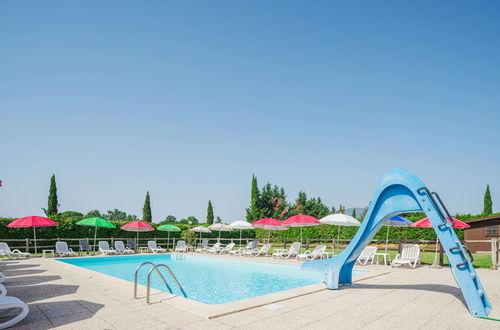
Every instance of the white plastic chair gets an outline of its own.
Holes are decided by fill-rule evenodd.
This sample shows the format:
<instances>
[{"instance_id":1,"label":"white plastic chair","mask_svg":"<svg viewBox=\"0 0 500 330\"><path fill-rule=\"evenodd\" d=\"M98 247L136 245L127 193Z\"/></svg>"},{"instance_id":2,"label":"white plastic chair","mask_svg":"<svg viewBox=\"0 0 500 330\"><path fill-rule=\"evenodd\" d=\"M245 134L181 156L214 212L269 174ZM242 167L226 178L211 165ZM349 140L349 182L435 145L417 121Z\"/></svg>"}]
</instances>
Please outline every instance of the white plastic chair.
<instances>
[{"instance_id":1,"label":"white plastic chair","mask_svg":"<svg viewBox=\"0 0 500 330\"><path fill-rule=\"evenodd\" d=\"M117 251L109 247L109 245L107 241L99 241L98 246L99 246L99 250L102 254L106 255L111 254L116 254L117 252Z\"/></svg>"},{"instance_id":2,"label":"white plastic chair","mask_svg":"<svg viewBox=\"0 0 500 330\"><path fill-rule=\"evenodd\" d=\"M5 329L14 325L21 321L26 317L29 312L29 308L27 304L15 297L7 296L0 296L0 310L5 310L15 308L21 309L21 312L13 318L0 324L0 329Z\"/></svg>"},{"instance_id":3,"label":"white plastic chair","mask_svg":"<svg viewBox=\"0 0 500 330\"><path fill-rule=\"evenodd\" d=\"M194 252L201 253L205 253L208 246L208 239L203 239L201 243L200 242Z\"/></svg>"},{"instance_id":4,"label":"white plastic chair","mask_svg":"<svg viewBox=\"0 0 500 330\"><path fill-rule=\"evenodd\" d=\"M55 245L56 254L60 256L60 257L69 256L76 256L76 253L70 248L68 246L66 242L56 242Z\"/></svg>"},{"instance_id":5,"label":"white plastic chair","mask_svg":"<svg viewBox=\"0 0 500 330\"><path fill-rule=\"evenodd\" d=\"M127 247L125 245L123 241L115 241L114 243L114 247L117 252L122 254L126 254L126 253L130 254L134 253L134 251Z\"/></svg>"},{"instance_id":6,"label":"white plastic chair","mask_svg":"<svg viewBox=\"0 0 500 330\"><path fill-rule=\"evenodd\" d=\"M14 249L12 252L8 244L4 242L0 242L0 255L4 256L10 259L24 258L28 258L32 256L31 255L30 253L24 253L17 249Z\"/></svg>"},{"instance_id":7,"label":"white plastic chair","mask_svg":"<svg viewBox=\"0 0 500 330\"><path fill-rule=\"evenodd\" d=\"M222 246L220 242L216 242L213 246L207 249L207 253L211 253L215 254L220 252L221 249L222 251Z\"/></svg>"},{"instance_id":8,"label":"white plastic chair","mask_svg":"<svg viewBox=\"0 0 500 330\"><path fill-rule=\"evenodd\" d=\"M271 244L264 244L260 249L256 248L251 251L245 252L242 254L244 255L256 257L263 256L267 256L269 255L269 251L271 248Z\"/></svg>"},{"instance_id":9,"label":"white plastic chair","mask_svg":"<svg viewBox=\"0 0 500 330\"><path fill-rule=\"evenodd\" d=\"M246 246L247 247L240 247L239 249L230 251L230 255L241 255L248 251L251 251L256 247L255 242L256 241L249 241Z\"/></svg>"},{"instance_id":10,"label":"white plastic chair","mask_svg":"<svg viewBox=\"0 0 500 330\"><path fill-rule=\"evenodd\" d=\"M317 245L313 251L308 250L304 252L306 253L298 254L296 257L297 260L308 260L321 259L326 249L326 245Z\"/></svg>"},{"instance_id":11,"label":"white plastic chair","mask_svg":"<svg viewBox=\"0 0 500 330\"><path fill-rule=\"evenodd\" d=\"M288 250L286 249L279 249L273 252L273 257L279 257L284 259L288 259L289 258L294 257L298 254L300 250L301 244L300 242L294 242Z\"/></svg>"},{"instance_id":12,"label":"white plastic chair","mask_svg":"<svg viewBox=\"0 0 500 330\"><path fill-rule=\"evenodd\" d=\"M154 241L149 241L147 242L148 246L148 249L152 251L154 253L162 253L166 252L166 250L160 246L157 246L156 242Z\"/></svg>"},{"instance_id":13,"label":"white plastic chair","mask_svg":"<svg viewBox=\"0 0 500 330\"><path fill-rule=\"evenodd\" d=\"M420 250L419 245L415 244L407 244L403 246L401 254L397 254L395 258L392 262L391 265L393 267L398 264L404 265L405 264L409 265L413 270L419 262L420 264Z\"/></svg>"},{"instance_id":14,"label":"white plastic chair","mask_svg":"<svg viewBox=\"0 0 500 330\"><path fill-rule=\"evenodd\" d=\"M177 252L186 252L186 242L183 240L179 240L179 242L178 240L174 251Z\"/></svg>"},{"instance_id":15,"label":"white plastic chair","mask_svg":"<svg viewBox=\"0 0 500 330\"><path fill-rule=\"evenodd\" d=\"M362 265L365 265L369 262L367 261L371 261L371 264L372 266L375 259L375 254L377 250L377 247L373 246L367 246L362 252L358 258L357 261L358 262Z\"/></svg>"}]
</instances>

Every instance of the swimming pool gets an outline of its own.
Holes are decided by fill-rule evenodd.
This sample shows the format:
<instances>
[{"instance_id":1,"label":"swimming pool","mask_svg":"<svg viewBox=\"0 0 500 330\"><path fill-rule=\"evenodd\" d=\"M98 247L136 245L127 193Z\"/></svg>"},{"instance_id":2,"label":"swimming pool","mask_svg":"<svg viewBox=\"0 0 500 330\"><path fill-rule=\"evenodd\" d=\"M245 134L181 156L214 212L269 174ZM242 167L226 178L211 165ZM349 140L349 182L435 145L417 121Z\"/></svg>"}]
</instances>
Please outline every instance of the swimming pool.
<instances>
[{"instance_id":1,"label":"swimming pool","mask_svg":"<svg viewBox=\"0 0 500 330\"><path fill-rule=\"evenodd\" d=\"M135 270L141 263L148 261L157 264L163 263L169 266L183 287L189 299L208 304L221 304L305 286L323 282L323 277L320 273L301 270L300 266L261 262L223 259L201 256L181 255L148 255L62 259L56 260L133 282ZM168 292L158 275L152 274L151 286L156 289ZM145 285L148 271L152 267L146 266L139 271L139 283ZM182 295L168 275L165 276L175 295Z\"/></svg>"}]
</instances>

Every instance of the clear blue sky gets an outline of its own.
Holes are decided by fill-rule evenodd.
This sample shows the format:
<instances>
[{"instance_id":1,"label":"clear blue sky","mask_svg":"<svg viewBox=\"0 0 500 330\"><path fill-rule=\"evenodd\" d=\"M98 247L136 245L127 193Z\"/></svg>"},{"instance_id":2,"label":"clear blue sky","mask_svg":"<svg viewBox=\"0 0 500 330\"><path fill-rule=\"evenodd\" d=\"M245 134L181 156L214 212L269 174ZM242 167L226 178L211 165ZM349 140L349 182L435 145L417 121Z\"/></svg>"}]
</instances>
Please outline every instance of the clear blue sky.
<instances>
[{"instance_id":1,"label":"clear blue sky","mask_svg":"<svg viewBox=\"0 0 500 330\"><path fill-rule=\"evenodd\" d=\"M500 210L500 3L496 1L311 1L4 1L0 1L0 100L1 122L0 178L5 182L0 191L0 216L38 215L46 204L50 175L56 173L61 210L121 209L140 216L146 190L152 193L153 218L158 222L171 213L179 218L194 215L204 221L208 199L214 201L215 213L227 222L242 219L249 202L251 174L255 173L261 185L267 181L284 187L291 200L301 188L311 196L320 196L328 205L366 206L381 176L392 167L403 167L421 177L431 188L440 192L452 212L479 212L482 207L482 196L487 182L491 185L494 210Z\"/></svg>"}]
</instances>

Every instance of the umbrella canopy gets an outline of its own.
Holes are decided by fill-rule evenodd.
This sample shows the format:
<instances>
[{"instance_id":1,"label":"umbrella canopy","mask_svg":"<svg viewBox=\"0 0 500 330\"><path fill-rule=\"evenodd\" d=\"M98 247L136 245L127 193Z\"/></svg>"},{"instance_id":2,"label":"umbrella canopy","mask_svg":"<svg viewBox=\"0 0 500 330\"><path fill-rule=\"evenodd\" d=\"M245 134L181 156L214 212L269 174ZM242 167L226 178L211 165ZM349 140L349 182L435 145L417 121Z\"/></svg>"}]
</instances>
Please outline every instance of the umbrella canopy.
<instances>
[{"instance_id":1,"label":"umbrella canopy","mask_svg":"<svg viewBox=\"0 0 500 330\"><path fill-rule=\"evenodd\" d=\"M252 224L253 227L261 229L272 230L286 230L289 228L285 226L284 226L282 221L272 218L265 218L257 220L253 223Z\"/></svg>"},{"instance_id":2,"label":"umbrella canopy","mask_svg":"<svg viewBox=\"0 0 500 330\"><path fill-rule=\"evenodd\" d=\"M208 228L204 226L198 226L190 229L192 232L207 233L211 233L211 230Z\"/></svg>"},{"instance_id":3,"label":"umbrella canopy","mask_svg":"<svg viewBox=\"0 0 500 330\"><path fill-rule=\"evenodd\" d=\"M107 228L116 228L116 226L108 220L96 217L92 217L94 218L88 218L81 220L75 224L79 225L90 226L91 226Z\"/></svg>"},{"instance_id":4,"label":"umbrella canopy","mask_svg":"<svg viewBox=\"0 0 500 330\"><path fill-rule=\"evenodd\" d=\"M139 232L146 232L155 230L156 229L149 224L145 222L139 221L136 221L128 223L121 227L121 229L128 231Z\"/></svg>"},{"instance_id":5,"label":"umbrella canopy","mask_svg":"<svg viewBox=\"0 0 500 330\"><path fill-rule=\"evenodd\" d=\"M207 227L211 230L214 231L214 230L219 232L219 241L220 239L222 230L223 231L232 231L233 229L233 228L226 224L222 223L215 223Z\"/></svg>"},{"instance_id":6,"label":"umbrella canopy","mask_svg":"<svg viewBox=\"0 0 500 330\"><path fill-rule=\"evenodd\" d=\"M428 228L432 227L432 226L428 218L427 217L422 219L421 219L412 224L412 227L423 227ZM470 225L455 218L451 218L455 221L454 222L453 228L468 228L471 226ZM451 224L450 218L448 216L447 219L450 223Z\"/></svg>"},{"instance_id":7,"label":"umbrella canopy","mask_svg":"<svg viewBox=\"0 0 500 330\"><path fill-rule=\"evenodd\" d=\"M413 222L403 217L399 216L394 216L384 223L384 226L397 227L407 227L413 225Z\"/></svg>"},{"instance_id":8,"label":"umbrella canopy","mask_svg":"<svg viewBox=\"0 0 500 330\"><path fill-rule=\"evenodd\" d=\"M157 230L163 231L167 231L167 249L169 248L170 240L169 236L171 231L180 231L182 230L178 227L170 224L165 224L158 227L157 226Z\"/></svg>"},{"instance_id":9,"label":"umbrella canopy","mask_svg":"<svg viewBox=\"0 0 500 330\"><path fill-rule=\"evenodd\" d=\"M158 227L157 226L157 230L170 232L171 231L180 231L182 230L178 227L173 225L167 224L163 225L162 225Z\"/></svg>"},{"instance_id":10,"label":"umbrella canopy","mask_svg":"<svg viewBox=\"0 0 500 330\"><path fill-rule=\"evenodd\" d=\"M360 222L356 219L348 215L342 214L332 214L327 216L326 216L319 220L322 224L328 224L342 226L360 226Z\"/></svg>"},{"instance_id":11,"label":"umbrella canopy","mask_svg":"<svg viewBox=\"0 0 500 330\"><path fill-rule=\"evenodd\" d=\"M58 225L58 223L50 219L44 217L36 216L29 216L27 217L20 218L16 220L15 220L7 225L7 227L33 227L34 240L35 248L35 254L37 254L36 234L35 227L56 226Z\"/></svg>"},{"instance_id":12,"label":"umbrella canopy","mask_svg":"<svg viewBox=\"0 0 500 330\"><path fill-rule=\"evenodd\" d=\"M135 221L126 224L121 227L122 230L137 232L136 241L136 247L139 247L139 233L141 232L145 232L152 231L156 229L149 224L141 221Z\"/></svg>"},{"instance_id":13,"label":"umbrella canopy","mask_svg":"<svg viewBox=\"0 0 500 330\"><path fill-rule=\"evenodd\" d=\"M93 250L95 251L96 242L97 228L97 227L110 228L116 228L116 226L110 222L108 220L96 217L91 217L93 218L87 218L80 221L75 224L80 225L89 226L93 226L95 227L94 238Z\"/></svg>"},{"instance_id":14,"label":"umbrella canopy","mask_svg":"<svg viewBox=\"0 0 500 330\"><path fill-rule=\"evenodd\" d=\"M312 216L306 215L296 215L289 218L285 221L283 223L284 226L289 227L300 227L300 239L302 243L302 227L305 227L321 225L321 222L316 218Z\"/></svg>"},{"instance_id":15,"label":"umbrella canopy","mask_svg":"<svg viewBox=\"0 0 500 330\"><path fill-rule=\"evenodd\" d=\"M235 229L245 230L249 229L253 229L256 228L252 226L252 224L246 221L236 221L228 225L232 228Z\"/></svg>"}]
</instances>

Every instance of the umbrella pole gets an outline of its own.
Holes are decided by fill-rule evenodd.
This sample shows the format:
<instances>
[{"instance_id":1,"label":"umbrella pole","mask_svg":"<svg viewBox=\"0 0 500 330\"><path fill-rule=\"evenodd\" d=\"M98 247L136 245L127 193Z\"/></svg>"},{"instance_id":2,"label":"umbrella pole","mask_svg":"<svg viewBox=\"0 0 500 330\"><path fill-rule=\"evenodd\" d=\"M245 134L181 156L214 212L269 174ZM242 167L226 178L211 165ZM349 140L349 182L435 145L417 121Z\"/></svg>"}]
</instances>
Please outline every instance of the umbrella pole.
<instances>
[{"instance_id":1,"label":"umbrella pole","mask_svg":"<svg viewBox=\"0 0 500 330\"><path fill-rule=\"evenodd\" d=\"M170 244L169 235L170 231L167 231L167 250L169 250Z\"/></svg>"},{"instance_id":2,"label":"umbrella pole","mask_svg":"<svg viewBox=\"0 0 500 330\"><path fill-rule=\"evenodd\" d=\"M96 249L96 238L97 230L97 226L95 226L94 242L93 247L93 252L97 251L96 250L95 247Z\"/></svg>"},{"instance_id":3,"label":"umbrella pole","mask_svg":"<svg viewBox=\"0 0 500 330\"><path fill-rule=\"evenodd\" d=\"M340 230L341 228L339 224L338 228L337 239L337 250L339 250L340 246Z\"/></svg>"},{"instance_id":4,"label":"umbrella pole","mask_svg":"<svg viewBox=\"0 0 500 330\"><path fill-rule=\"evenodd\" d=\"M242 231L240 228L240 247L242 244Z\"/></svg>"},{"instance_id":5,"label":"umbrella pole","mask_svg":"<svg viewBox=\"0 0 500 330\"><path fill-rule=\"evenodd\" d=\"M389 235L389 226L387 226L386 242L385 243L385 254L387 254L388 237Z\"/></svg>"},{"instance_id":6,"label":"umbrella pole","mask_svg":"<svg viewBox=\"0 0 500 330\"><path fill-rule=\"evenodd\" d=\"M136 247L138 250L139 246L139 231L137 231L136 242Z\"/></svg>"},{"instance_id":7,"label":"umbrella pole","mask_svg":"<svg viewBox=\"0 0 500 330\"><path fill-rule=\"evenodd\" d=\"M35 227L33 227L34 238L35 252L35 256L37 253L37 247L36 236L36 232Z\"/></svg>"}]
</instances>

